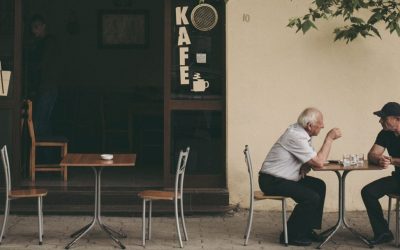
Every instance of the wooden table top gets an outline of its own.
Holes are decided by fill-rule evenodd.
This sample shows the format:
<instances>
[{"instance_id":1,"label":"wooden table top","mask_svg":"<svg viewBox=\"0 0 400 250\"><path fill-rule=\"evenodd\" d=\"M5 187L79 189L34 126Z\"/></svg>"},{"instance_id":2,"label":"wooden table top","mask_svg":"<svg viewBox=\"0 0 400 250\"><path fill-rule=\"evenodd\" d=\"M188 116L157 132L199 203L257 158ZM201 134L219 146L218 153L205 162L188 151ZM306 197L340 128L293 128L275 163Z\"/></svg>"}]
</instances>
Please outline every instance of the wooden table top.
<instances>
[{"instance_id":1,"label":"wooden table top","mask_svg":"<svg viewBox=\"0 0 400 250\"><path fill-rule=\"evenodd\" d=\"M108 167L135 166L136 160L136 154L113 154L113 160L103 160L100 156L100 154L90 154L72 153L68 153L62 160L60 163L61 166L65 166L72 167L70 166L89 167Z\"/></svg>"},{"instance_id":2,"label":"wooden table top","mask_svg":"<svg viewBox=\"0 0 400 250\"><path fill-rule=\"evenodd\" d=\"M358 170L382 170L383 168L379 166L372 164L365 160L363 166L357 166L355 165L347 167L343 167L343 165L336 163L330 163L324 164L324 167L322 168L313 167L311 168L315 171L339 171Z\"/></svg>"}]
</instances>

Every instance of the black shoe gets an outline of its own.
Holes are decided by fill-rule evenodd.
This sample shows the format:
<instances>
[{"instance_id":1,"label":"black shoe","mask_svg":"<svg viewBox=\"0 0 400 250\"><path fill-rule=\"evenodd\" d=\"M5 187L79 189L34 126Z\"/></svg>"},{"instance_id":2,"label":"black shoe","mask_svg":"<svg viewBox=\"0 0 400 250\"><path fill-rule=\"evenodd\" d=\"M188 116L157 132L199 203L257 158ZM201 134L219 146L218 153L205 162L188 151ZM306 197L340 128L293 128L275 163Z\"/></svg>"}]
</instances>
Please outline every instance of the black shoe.
<instances>
[{"instance_id":1,"label":"black shoe","mask_svg":"<svg viewBox=\"0 0 400 250\"><path fill-rule=\"evenodd\" d=\"M370 240L370 242L373 246L374 245L380 244L387 243L394 240L394 237L391 231L387 231L389 232L386 232L374 237L374 239Z\"/></svg>"},{"instance_id":2,"label":"black shoe","mask_svg":"<svg viewBox=\"0 0 400 250\"><path fill-rule=\"evenodd\" d=\"M288 245L301 246L310 246L312 243L313 242L309 239L305 237L300 237L298 238L293 239L289 238L288 241ZM280 244L286 245L285 244L284 235L285 234L281 233L280 238Z\"/></svg>"},{"instance_id":3,"label":"black shoe","mask_svg":"<svg viewBox=\"0 0 400 250\"><path fill-rule=\"evenodd\" d=\"M324 237L317 233L313 230L311 230L307 237L312 241L315 242L323 242L324 238Z\"/></svg>"}]
</instances>

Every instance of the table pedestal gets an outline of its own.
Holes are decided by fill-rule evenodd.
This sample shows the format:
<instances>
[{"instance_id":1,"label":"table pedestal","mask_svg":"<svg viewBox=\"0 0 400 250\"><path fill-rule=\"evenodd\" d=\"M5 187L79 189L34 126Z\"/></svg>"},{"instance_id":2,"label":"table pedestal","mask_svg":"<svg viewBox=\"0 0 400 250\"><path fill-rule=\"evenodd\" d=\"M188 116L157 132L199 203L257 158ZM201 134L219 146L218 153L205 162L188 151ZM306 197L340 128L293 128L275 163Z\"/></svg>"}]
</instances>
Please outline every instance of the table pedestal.
<instances>
[{"instance_id":1,"label":"table pedestal","mask_svg":"<svg viewBox=\"0 0 400 250\"><path fill-rule=\"evenodd\" d=\"M123 249L126 247L117 238L126 238L125 234L117 232L109 227L102 223L101 218L101 174L104 167L92 167L95 175L95 198L94 215L92 221L87 225L77 231L70 236L74 238L64 249L68 249L75 244L78 240L89 232L93 227L97 222L101 229L108 234L111 239Z\"/></svg>"},{"instance_id":2,"label":"table pedestal","mask_svg":"<svg viewBox=\"0 0 400 250\"><path fill-rule=\"evenodd\" d=\"M321 233L322 236L326 237L324 241L316 248L320 249L324 244L328 242L337 231L340 227L347 229L357 237L363 242L370 248L373 248L373 245L369 242L370 241L357 232L347 224L345 214L345 181L347 174L352 170L344 170L343 175L337 170L333 172L335 172L338 178L339 186L339 195L338 193L339 199L339 217L337 222L336 225L332 227Z\"/></svg>"}]
</instances>

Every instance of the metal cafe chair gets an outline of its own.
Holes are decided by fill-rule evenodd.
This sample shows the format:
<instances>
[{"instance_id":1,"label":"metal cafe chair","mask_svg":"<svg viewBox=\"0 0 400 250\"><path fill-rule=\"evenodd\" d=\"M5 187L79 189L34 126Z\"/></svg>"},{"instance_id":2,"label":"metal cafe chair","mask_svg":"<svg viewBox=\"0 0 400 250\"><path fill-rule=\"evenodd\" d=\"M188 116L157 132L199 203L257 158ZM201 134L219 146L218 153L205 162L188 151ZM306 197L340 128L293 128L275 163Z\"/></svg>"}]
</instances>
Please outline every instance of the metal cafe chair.
<instances>
[{"instance_id":1,"label":"metal cafe chair","mask_svg":"<svg viewBox=\"0 0 400 250\"><path fill-rule=\"evenodd\" d=\"M253 191L253 169L252 164L249 147L248 145L245 145L244 153L250 181L250 209L248 217L248 221L246 229L244 239L245 237L244 245L247 245L250 234L253 218L254 204L252 204L256 201L267 200L277 200L281 201L282 205L282 219L284 235L284 241L286 246L288 246L288 234L287 229L286 206L286 199L289 197L280 196L276 196L266 195L261 191Z\"/></svg>"},{"instance_id":2,"label":"metal cafe chair","mask_svg":"<svg viewBox=\"0 0 400 250\"><path fill-rule=\"evenodd\" d=\"M178 203L178 199L180 203L180 209L181 221L185 238L185 241L188 241L188 237L185 224L183 206L183 187L184 177L187 160L189 155L190 147L186 147L186 151L180 151L179 156L176 173L175 182L175 187L174 192L167 191L153 190L148 190L140 192L138 196L143 199L142 229L142 245L145 246L146 238L146 220L145 216L146 212L146 202L149 202L149 206L147 232L147 239L150 240L151 238L151 227L152 205L152 201L156 200L161 201L173 201L175 209L176 225L180 247L183 248L182 240L179 222Z\"/></svg>"},{"instance_id":3,"label":"metal cafe chair","mask_svg":"<svg viewBox=\"0 0 400 250\"><path fill-rule=\"evenodd\" d=\"M388 214L387 218L388 222L388 225L390 225L391 211L392 203L392 199L395 199L396 204L395 207L395 215L396 219L395 226L396 224L395 235L395 244L397 248L399 245L399 210L400 194L388 194Z\"/></svg>"},{"instance_id":4,"label":"metal cafe chair","mask_svg":"<svg viewBox=\"0 0 400 250\"><path fill-rule=\"evenodd\" d=\"M6 144L1 148L1 156L4 169L6 185L6 197L5 210L0 238L0 245L4 237L7 220L9 215L10 205L10 201L15 199L26 198L38 198L38 214L39 222L38 220L39 230L39 245L43 244L42 243L43 231L43 213L42 209L43 203L43 197L47 195L47 189L37 189L15 190L11 190L11 184L10 167Z\"/></svg>"}]
</instances>

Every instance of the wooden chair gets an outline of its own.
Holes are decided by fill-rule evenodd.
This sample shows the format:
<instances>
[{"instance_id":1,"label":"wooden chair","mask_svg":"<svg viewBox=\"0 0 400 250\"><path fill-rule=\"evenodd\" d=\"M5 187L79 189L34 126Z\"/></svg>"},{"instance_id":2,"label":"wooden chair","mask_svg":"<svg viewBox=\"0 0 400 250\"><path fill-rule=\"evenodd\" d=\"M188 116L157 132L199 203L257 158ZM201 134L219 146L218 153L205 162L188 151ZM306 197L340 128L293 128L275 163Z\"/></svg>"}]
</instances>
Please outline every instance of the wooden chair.
<instances>
[{"instance_id":1,"label":"wooden chair","mask_svg":"<svg viewBox=\"0 0 400 250\"><path fill-rule=\"evenodd\" d=\"M273 200L277 200L281 201L282 205L282 219L284 234L285 245L288 246L288 233L287 229L286 206L286 199L289 197L279 196L274 196L266 195L261 191L253 191L253 176L252 163L249 148L247 144L244 150L245 160L247 167L249 175L250 183L250 208L247 225L244 238L245 238L244 246L247 245L250 234L252 224L253 216L253 205L254 201L269 200L267 199Z\"/></svg>"},{"instance_id":2,"label":"wooden chair","mask_svg":"<svg viewBox=\"0 0 400 250\"><path fill-rule=\"evenodd\" d=\"M396 204L395 209L395 215L396 219L395 226L396 224L395 235L395 244L397 248L399 245L399 210L400 194L388 194L388 225L390 225L391 211L392 203L392 199L395 199Z\"/></svg>"},{"instance_id":3,"label":"wooden chair","mask_svg":"<svg viewBox=\"0 0 400 250\"><path fill-rule=\"evenodd\" d=\"M26 198L38 198L38 212L39 224L38 222L39 228L39 245L43 244L42 243L43 231L43 213L42 209L43 205L43 197L47 195L47 189L38 189L16 190L11 190L11 182L10 167L8 155L6 146L3 146L1 150L1 156L4 169L5 180L6 184L6 196L5 211L3 221L2 229L0 237L0 245L3 238L4 238L7 220L9 215L10 201L15 199Z\"/></svg>"},{"instance_id":4,"label":"wooden chair","mask_svg":"<svg viewBox=\"0 0 400 250\"><path fill-rule=\"evenodd\" d=\"M58 171L62 173L64 181L67 181L67 166L63 167L58 164L36 164L36 147L59 147L61 151L61 159L67 154L68 146L68 140L64 137L60 136L42 137L38 137L35 135L34 126L32 118L32 101L28 100L26 101L27 109L27 114L28 126L29 134L31 142L30 153L30 172L31 180L35 182L35 176L36 172L54 171Z\"/></svg>"},{"instance_id":5,"label":"wooden chair","mask_svg":"<svg viewBox=\"0 0 400 250\"><path fill-rule=\"evenodd\" d=\"M188 146L185 152L181 150L179 156L176 173L175 182L175 188L174 192L155 190L150 190L144 191L139 193L138 196L143 199L142 230L142 245L145 246L146 236L146 220L145 216L146 210L146 202L149 202L149 208L148 221L147 234L149 241L151 238L151 227L152 205L152 201L156 200L161 201L173 201L175 209L176 224L179 242L182 249L183 247L182 240L179 223L178 206L178 200L180 201L180 205L181 221L185 237L185 241L187 241L188 237L185 224L183 206L183 184L186 165L189 154L190 149Z\"/></svg>"}]
</instances>

